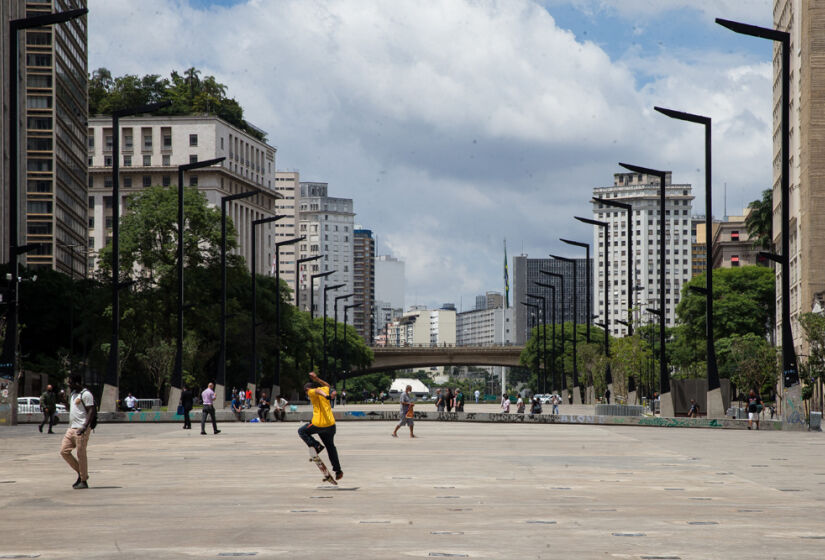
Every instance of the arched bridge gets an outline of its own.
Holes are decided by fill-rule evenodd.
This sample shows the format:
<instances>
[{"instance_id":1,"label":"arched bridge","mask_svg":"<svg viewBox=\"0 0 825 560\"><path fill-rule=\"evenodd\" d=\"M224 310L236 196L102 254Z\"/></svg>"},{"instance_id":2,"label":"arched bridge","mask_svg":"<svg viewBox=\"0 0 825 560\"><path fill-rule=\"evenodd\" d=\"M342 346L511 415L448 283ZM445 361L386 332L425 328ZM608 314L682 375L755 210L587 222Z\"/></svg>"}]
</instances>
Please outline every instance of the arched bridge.
<instances>
[{"instance_id":1,"label":"arched bridge","mask_svg":"<svg viewBox=\"0 0 825 560\"><path fill-rule=\"evenodd\" d=\"M370 366L357 370L353 370L351 375L358 375L382 371L433 366L506 366L511 367L520 366L519 357L524 346L503 345L501 346L417 346L393 347L373 347L374 359Z\"/></svg>"}]
</instances>

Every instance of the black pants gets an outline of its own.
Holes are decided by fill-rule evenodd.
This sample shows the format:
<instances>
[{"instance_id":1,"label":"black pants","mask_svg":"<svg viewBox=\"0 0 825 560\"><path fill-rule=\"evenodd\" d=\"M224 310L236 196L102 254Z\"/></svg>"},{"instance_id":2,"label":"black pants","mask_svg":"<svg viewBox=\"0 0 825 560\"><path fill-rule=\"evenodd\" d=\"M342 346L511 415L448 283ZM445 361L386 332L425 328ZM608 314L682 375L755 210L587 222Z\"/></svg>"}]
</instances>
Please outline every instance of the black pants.
<instances>
[{"instance_id":1,"label":"black pants","mask_svg":"<svg viewBox=\"0 0 825 560\"><path fill-rule=\"evenodd\" d=\"M309 423L298 429L298 434L308 447L314 447L317 451L320 446L315 438L311 436L317 433L326 448L333 471L337 473L342 472L336 448L334 442L334 438L336 431L336 425L320 428Z\"/></svg>"},{"instance_id":2,"label":"black pants","mask_svg":"<svg viewBox=\"0 0 825 560\"><path fill-rule=\"evenodd\" d=\"M214 433L218 432L217 424L216 423L215 410L213 405L204 405L202 411L201 428L201 432L205 432L206 416L211 415L212 420L212 424Z\"/></svg>"},{"instance_id":3,"label":"black pants","mask_svg":"<svg viewBox=\"0 0 825 560\"><path fill-rule=\"evenodd\" d=\"M40 431L42 431L42 427L47 421L49 425L48 430L51 434L56 418L56 414L53 410L45 409L43 411L43 419L40 425Z\"/></svg>"},{"instance_id":4,"label":"black pants","mask_svg":"<svg viewBox=\"0 0 825 560\"><path fill-rule=\"evenodd\" d=\"M270 408L268 407L259 407L258 415L261 421L263 422L267 422L268 420L268 415Z\"/></svg>"},{"instance_id":5,"label":"black pants","mask_svg":"<svg viewBox=\"0 0 825 560\"><path fill-rule=\"evenodd\" d=\"M184 428L187 429L191 429L191 423L190 414L191 408L188 408L184 407Z\"/></svg>"}]
</instances>

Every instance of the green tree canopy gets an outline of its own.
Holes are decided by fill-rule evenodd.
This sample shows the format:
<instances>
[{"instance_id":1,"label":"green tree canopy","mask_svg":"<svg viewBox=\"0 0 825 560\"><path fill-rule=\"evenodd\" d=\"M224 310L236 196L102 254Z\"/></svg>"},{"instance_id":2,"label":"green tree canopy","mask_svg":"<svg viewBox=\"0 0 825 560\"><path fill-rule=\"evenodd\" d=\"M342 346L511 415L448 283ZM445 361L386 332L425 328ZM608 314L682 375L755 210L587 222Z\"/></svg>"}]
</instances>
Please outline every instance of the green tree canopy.
<instances>
[{"instance_id":1,"label":"green tree canopy","mask_svg":"<svg viewBox=\"0 0 825 560\"><path fill-rule=\"evenodd\" d=\"M762 192L761 199L753 201L748 205L750 212L746 218L745 223L749 236L756 246L769 251L773 245L773 236L772 232L773 216L773 193L771 189L767 189Z\"/></svg>"}]
</instances>

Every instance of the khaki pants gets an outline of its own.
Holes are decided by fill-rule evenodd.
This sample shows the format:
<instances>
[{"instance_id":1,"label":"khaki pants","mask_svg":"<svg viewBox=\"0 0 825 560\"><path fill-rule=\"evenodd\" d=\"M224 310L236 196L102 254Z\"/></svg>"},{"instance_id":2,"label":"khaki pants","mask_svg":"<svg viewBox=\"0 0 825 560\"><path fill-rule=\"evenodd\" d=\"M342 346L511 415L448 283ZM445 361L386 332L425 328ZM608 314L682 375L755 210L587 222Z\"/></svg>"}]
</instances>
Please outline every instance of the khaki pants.
<instances>
[{"instance_id":1,"label":"khaki pants","mask_svg":"<svg viewBox=\"0 0 825 560\"><path fill-rule=\"evenodd\" d=\"M66 432L62 441L60 453L64 460L68 463L71 468L77 472L81 480L86 481L88 477L87 452L86 452L91 430L87 428L85 432L81 435L77 435L77 429L69 427ZM72 454L72 450L76 448L77 452L77 459Z\"/></svg>"}]
</instances>

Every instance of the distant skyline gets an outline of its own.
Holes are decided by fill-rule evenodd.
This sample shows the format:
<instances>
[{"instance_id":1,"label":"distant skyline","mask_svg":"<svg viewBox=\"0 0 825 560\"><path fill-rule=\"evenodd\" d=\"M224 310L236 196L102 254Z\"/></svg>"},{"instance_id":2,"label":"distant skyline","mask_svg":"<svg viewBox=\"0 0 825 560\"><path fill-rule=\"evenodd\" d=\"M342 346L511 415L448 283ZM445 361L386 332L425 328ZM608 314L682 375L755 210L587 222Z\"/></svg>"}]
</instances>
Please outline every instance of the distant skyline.
<instances>
[{"instance_id":1,"label":"distant skyline","mask_svg":"<svg viewBox=\"0 0 825 560\"><path fill-rule=\"evenodd\" d=\"M437 307L448 301L471 309L477 295L490 291L503 292L502 239L508 239L508 256L574 255L559 236L592 242L592 229L573 220L573 215L589 215L592 187L611 186L618 160L673 171L673 182L693 184L694 214L705 212L702 128L673 121L653 111L655 104L713 117L714 124L714 215L723 216L723 188L727 183L727 211L734 216L772 184L771 44L739 35L713 23L716 16L771 27L772 7L770 0L542 0L449 0L380 2L363 0L89 0L89 70L104 66L115 74L167 74L193 66L216 77L243 106L247 120L267 131L281 170L300 170L302 181L328 181L331 196L354 198L356 222L376 233L378 254L390 253L406 262L407 303Z\"/></svg>"}]
</instances>

